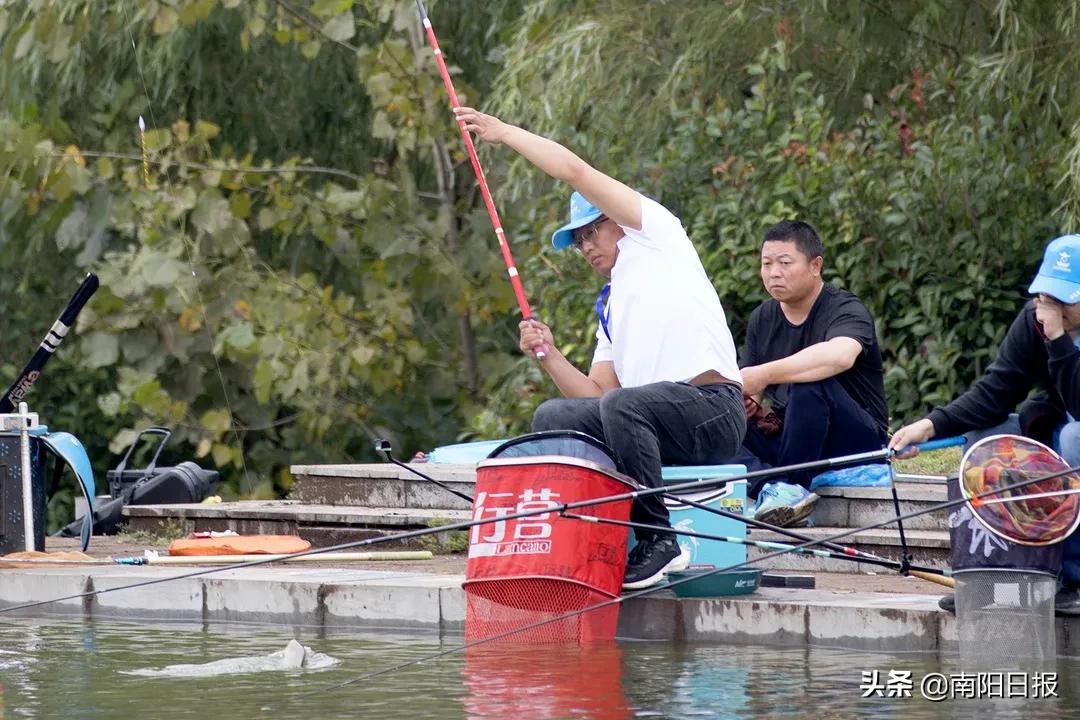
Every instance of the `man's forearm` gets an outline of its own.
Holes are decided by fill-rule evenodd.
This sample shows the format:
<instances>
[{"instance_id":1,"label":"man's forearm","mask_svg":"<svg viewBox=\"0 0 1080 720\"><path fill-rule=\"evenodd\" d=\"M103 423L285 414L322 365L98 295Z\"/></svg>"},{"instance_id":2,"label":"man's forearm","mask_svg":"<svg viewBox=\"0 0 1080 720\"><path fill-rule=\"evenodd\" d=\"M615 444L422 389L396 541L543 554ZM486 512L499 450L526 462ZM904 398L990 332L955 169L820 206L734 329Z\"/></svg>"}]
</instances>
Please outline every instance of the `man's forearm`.
<instances>
[{"instance_id":1,"label":"man's forearm","mask_svg":"<svg viewBox=\"0 0 1080 720\"><path fill-rule=\"evenodd\" d=\"M519 127L510 125L503 142L550 176L576 187L576 181L589 167L583 160L570 150L558 143L525 130Z\"/></svg>"},{"instance_id":2,"label":"man's forearm","mask_svg":"<svg viewBox=\"0 0 1080 720\"><path fill-rule=\"evenodd\" d=\"M759 366L767 375L769 385L814 382L826 379L844 372L852 367L854 360L850 348L830 341L826 341L806 348L790 356Z\"/></svg>"},{"instance_id":3,"label":"man's forearm","mask_svg":"<svg viewBox=\"0 0 1080 720\"><path fill-rule=\"evenodd\" d=\"M571 398L600 397L604 391L598 384L571 364L557 349L551 348L547 358L542 361L541 366L557 386L564 397Z\"/></svg>"}]
</instances>

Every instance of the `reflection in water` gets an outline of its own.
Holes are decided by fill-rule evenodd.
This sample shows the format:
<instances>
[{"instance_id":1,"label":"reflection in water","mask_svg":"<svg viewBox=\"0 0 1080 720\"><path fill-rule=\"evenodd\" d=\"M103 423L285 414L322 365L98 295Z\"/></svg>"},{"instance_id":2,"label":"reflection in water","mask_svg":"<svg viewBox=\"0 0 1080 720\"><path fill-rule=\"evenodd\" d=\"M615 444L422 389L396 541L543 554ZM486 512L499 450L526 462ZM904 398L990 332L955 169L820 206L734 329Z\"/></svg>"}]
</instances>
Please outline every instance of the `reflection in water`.
<instances>
[{"instance_id":1,"label":"reflection in water","mask_svg":"<svg viewBox=\"0 0 1080 720\"><path fill-rule=\"evenodd\" d=\"M745 716L750 707L751 696L748 692L749 672L742 667L718 666L711 663L687 663L682 666L682 670L673 685L672 701L676 706L700 708L702 712L714 717L722 716L735 718Z\"/></svg>"},{"instance_id":2,"label":"reflection in water","mask_svg":"<svg viewBox=\"0 0 1080 720\"><path fill-rule=\"evenodd\" d=\"M463 703L467 717L507 717L552 718L579 717L601 720L622 720L633 716L622 689L623 652L615 642L518 646L498 642L468 649L464 656L463 677L466 693Z\"/></svg>"},{"instance_id":3,"label":"reflection in water","mask_svg":"<svg viewBox=\"0 0 1080 720\"><path fill-rule=\"evenodd\" d=\"M359 676L460 645L461 637L352 631L314 633L313 629L283 626L172 624L4 619L0 627L0 718L93 718L138 717L240 720L267 717L415 719L432 718L588 718L607 719L652 718L738 720L764 718L870 718L874 720L933 720L949 718L1073 718L1080 703L1080 663L1058 662L1060 699L1016 702L929 702L919 696L918 681L929 673L962 673L956 661L941 663L935 657L796 648L683 645L655 642L528 646L499 642L411 666L364 682L334 687ZM279 650L298 632L302 643L341 661L328 669L206 677L135 677L124 671L215 658L264 655ZM910 672L915 682L913 696L862 698L861 673L877 670L886 678L891 671Z\"/></svg>"}]
</instances>

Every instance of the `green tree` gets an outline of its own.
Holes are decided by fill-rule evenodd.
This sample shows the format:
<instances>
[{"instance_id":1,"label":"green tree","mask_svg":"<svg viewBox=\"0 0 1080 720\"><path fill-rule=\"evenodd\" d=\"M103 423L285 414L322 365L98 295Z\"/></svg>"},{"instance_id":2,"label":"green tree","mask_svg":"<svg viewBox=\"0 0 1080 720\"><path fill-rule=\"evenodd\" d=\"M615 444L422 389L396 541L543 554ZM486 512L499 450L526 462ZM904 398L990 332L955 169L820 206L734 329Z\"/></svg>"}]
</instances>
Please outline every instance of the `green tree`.
<instances>
[{"instance_id":1,"label":"green tree","mask_svg":"<svg viewBox=\"0 0 1080 720\"><path fill-rule=\"evenodd\" d=\"M372 459L371 436L391 436L407 451L474 435L501 436L525 429L535 403L553 391L536 366L516 352L516 311L482 204L412 2L405 0L22 0L0 6L0 242L2 298L0 369L13 375L86 269L100 273L104 285L31 400L51 425L77 432L89 446L99 471L139 426L157 422L177 428L177 452L222 469L231 493L265 497L287 491L289 463ZM827 239L829 277L861 294L878 317L895 422L955 395L984 366L1017 306L1046 239L1077 227L1080 204L1076 21L1080 0L1058 3L703 0L504 0L484 3L433 2L429 8L462 98L564 142L607 171L662 199L686 222L739 337L749 311L762 297L755 261L759 235L770 222L796 214L816 223ZM537 313L555 326L562 348L584 366L591 353L596 279L569 255L550 252L546 239L565 214L566 193L500 148L482 150L483 161Z\"/></svg>"}]
</instances>

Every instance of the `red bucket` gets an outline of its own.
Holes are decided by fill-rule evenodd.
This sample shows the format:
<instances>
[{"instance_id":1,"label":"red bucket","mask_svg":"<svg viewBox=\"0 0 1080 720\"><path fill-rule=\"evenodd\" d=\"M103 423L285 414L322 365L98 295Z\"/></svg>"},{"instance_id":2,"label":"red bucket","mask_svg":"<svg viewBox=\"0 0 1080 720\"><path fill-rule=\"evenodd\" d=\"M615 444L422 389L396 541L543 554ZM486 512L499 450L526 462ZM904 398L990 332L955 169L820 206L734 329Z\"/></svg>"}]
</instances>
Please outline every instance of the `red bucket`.
<instances>
[{"instance_id":1,"label":"red bucket","mask_svg":"<svg viewBox=\"0 0 1080 720\"><path fill-rule=\"evenodd\" d=\"M560 517L555 511L523 518L497 521L472 527L464 588L467 594L466 634L471 640L489 637L593 606L618 596L625 572L627 528ZM488 459L478 466L473 520L490 520L517 513L555 507L562 504L626 493L636 488L629 480L590 461L558 456ZM619 605L613 604L508 636L512 642L563 642L614 638ZM624 499L581 508L581 514L627 521L632 500Z\"/></svg>"}]
</instances>

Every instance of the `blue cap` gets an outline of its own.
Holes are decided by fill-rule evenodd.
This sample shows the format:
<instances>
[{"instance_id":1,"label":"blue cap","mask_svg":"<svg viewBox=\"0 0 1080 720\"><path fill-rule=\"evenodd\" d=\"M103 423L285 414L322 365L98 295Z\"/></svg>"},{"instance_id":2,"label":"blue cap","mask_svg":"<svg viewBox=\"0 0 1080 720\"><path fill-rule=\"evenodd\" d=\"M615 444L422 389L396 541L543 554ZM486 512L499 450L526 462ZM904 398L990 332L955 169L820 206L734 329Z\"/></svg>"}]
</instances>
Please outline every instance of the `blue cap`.
<instances>
[{"instance_id":1,"label":"blue cap","mask_svg":"<svg viewBox=\"0 0 1080 720\"><path fill-rule=\"evenodd\" d=\"M555 231L552 236L552 244L555 249L560 250L570 246L573 241L573 230L588 225L603 216L602 212L583 197L580 193L575 191L570 198L570 221Z\"/></svg>"},{"instance_id":2,"label":"blue cap","mask_svg":"<svg viewBox=\"0 0 1080 720\"><path fill-rule=\"evenodd\" d=\"M1043 261L1035 278L1029 288L1029 294L1046 294L1064 303L1069 304L1080 302L1080 235L1073 234L1060 237L1050 242L1046 249Z\"/></svg>"}]
</instances>

